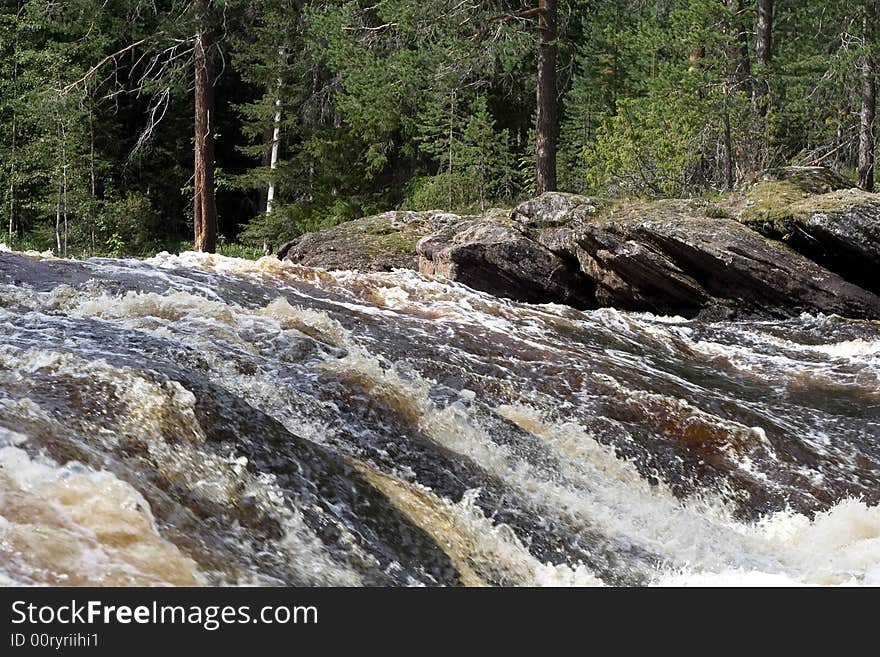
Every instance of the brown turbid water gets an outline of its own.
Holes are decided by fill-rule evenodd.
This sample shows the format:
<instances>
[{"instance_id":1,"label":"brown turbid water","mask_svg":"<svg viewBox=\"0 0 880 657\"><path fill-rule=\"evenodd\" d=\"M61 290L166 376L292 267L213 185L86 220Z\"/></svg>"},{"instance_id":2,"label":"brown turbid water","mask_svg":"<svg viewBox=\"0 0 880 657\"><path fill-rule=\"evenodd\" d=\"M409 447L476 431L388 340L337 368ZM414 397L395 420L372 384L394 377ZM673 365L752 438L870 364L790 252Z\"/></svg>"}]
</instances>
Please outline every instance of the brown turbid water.
<instances>
[{"instance_id":1,"label":"brown turbid water","mask_svg":"<svg viewBox=\"0 0 880 657\"><path fill-rule=\"evenodd\" d=\"M84 585L451 585L880 584L880 323L809 315L786 321L709 323L605 309L583 313L563 306L517 304L409 271L369 274L315 270L267 258L254 262L201 254L159 255L146 261L99 259L72 261L2 252L0 256L0 581L15 584Z\"/></svg>"}]
</instances>

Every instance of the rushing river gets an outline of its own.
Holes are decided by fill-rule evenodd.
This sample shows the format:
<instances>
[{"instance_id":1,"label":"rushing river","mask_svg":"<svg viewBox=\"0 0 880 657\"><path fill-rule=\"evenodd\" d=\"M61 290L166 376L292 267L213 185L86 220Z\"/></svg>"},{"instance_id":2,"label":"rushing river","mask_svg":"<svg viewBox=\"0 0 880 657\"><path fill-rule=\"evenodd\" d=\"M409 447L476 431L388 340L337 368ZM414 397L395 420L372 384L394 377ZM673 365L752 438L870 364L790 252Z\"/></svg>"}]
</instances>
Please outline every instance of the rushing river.
<instances>
[{"instance_id":1,"label":"rushing river","mask_svg":"<svg viewBox=\"0 0 880 657\"><path fill-rule=\"evenodd\" d=\"M73 261L1 252L0 257L0 583L61 585L453 585L880 584L880 323L807 315L788 321L706 323L605 309L583 313L563 306L517 304L409 271L373 274L319 271L267 258L254 262L201 254L159 255L146 261L100 259Z\"/></svg>"}]
</instances>

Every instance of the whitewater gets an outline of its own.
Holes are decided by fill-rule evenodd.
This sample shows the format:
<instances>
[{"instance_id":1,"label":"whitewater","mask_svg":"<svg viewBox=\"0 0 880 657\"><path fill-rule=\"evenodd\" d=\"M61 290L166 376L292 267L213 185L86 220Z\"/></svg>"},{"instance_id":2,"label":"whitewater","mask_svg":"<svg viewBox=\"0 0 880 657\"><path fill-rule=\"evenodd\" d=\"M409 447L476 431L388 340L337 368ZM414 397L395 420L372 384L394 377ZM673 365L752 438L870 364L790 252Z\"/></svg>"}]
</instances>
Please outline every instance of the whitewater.
<instances>
[{"instance_id":1,"label":"whitewater","mask_svg":"<svg viewBox=\"0 0 880 657\"><path fill-rule=\"evenodd\" d=\"M565 306L519 304L405 269L375 274L307 268L268 257L255 261L192 253L136 259L66 260L0 248L0 583L11 585L292 585L327 586L880 585L880 323L809 314L790 320L711 322L606 309L582 312Z\"/></svg>"}]
</instances>

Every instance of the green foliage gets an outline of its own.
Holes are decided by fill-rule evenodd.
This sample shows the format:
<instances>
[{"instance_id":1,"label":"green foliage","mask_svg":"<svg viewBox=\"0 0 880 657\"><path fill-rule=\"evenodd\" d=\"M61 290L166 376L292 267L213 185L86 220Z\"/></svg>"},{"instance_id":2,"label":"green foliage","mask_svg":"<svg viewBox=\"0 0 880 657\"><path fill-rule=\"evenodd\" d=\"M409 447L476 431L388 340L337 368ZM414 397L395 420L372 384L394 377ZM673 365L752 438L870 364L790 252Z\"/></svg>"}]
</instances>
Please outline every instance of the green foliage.
<instances>
[{"instance_id":1,"label":"green foliage","mask_svg":"<svg viewBox=\"0 0 880 657\"><path fill-rule=\"evenodd\" d=\"M488 204L505 203L516 197L521 189L521 185L507 130L498 130L488 108L486 97L481 95L472 101L469 113L464 116L456 112L452 103L441 107L443 111L428 115L429 120L420 124L417 140L421 150L432 157L433 161L440 170L436 175L417 177L411 181L402 209L425 210L443 208L450 210L484 210Z\"/></svg>"},{"instance_id":2,"label":"green foliage","mask_svg":"<svg viewBox=\"0 0 880 657\"><path fill-rule=\"evenodd\" d=\"M97 244L103 245L102 252L116 256L128 254L145 255L155 250L160 244L158 237L162 235L161 219L147 197L138 193L130 193L124 197L104 200L94 222L94 239Z\"/></svg>"},{"instance_id":3,"label":"green foliage","mask_svg":"<svg viewBox=\"0 0 880 657\"><path fill-rule=\"evenodd\" d=\"M257 260L265 255L261 248L226 240L222 235L218 237L218 242L216 252L220 255L229 257L253 260ZM164 243L155 251L166 251L177 254L188 251L192 251L194 248L193 240L181 240L174 242Z\"/></svg>"},{"instance_id":4,"label":"green foliage","mask_svg":"<svg viewBox=\"0 0 880 657\"><path fill-rule=\"evenodd\" d=\"M526 5L518 0L424 0L214 0L215 60L221 64L216 84L217 194L220 232L252 255L312 230L392 208L439 209L474 212L493 205L507 205L533 193L537 26L535 17L512 17ZM742 12L718 0L566 0L559 3L559 182L563 191L628 196L683 196L716 194L724 183L724 126L729 124L734 177L749 180L762 168L787 164L824 164L846 174L856 163L861 60L879 44L865 29L869 3L863 1L775 0L773 60L764 67L753 61L754 3L744 3ZM0 3L0 218L6 243L75 254L137 255L180 244L192 231L192 3L187 0L145 3L139 0L16 1ZM738 74L743 45L750 70ZM274 191L271 212L266 212L269 185ZM277 161L271 158L275 132Z\"/></svg>"},{"instance_id":5,"label":"green foliage","mask_svg":"<svg viewBox=\"0 0 880 657\"><path fill-rule=\"evenodd\" d=\"M117 61L104 68L94 66L138 37L157 31L160 15L139 6L138 2L85 0L56 3L23 0L0 7L0 152L5 166L0 169L1 214L7 239L68 255L147 253L177 224L157 218L170 207L178 210L167 190L181 187L172 175L181 169L168 159L172 152L176 158L180 150L170 141L152 151L149 164L134 158L141 114L151 103L146 85L136 86L143 77L138 61L155 69L163 63L150 61L150 54L166 46L157 38L131 62ZM176 1L166 7L169 14L179 15ZM144 99L131 94L135 91L144 92Z\"/></svg>"},{"instance_id":6,"label":"green foliage","mask_svg":"<svg viewBox=\"0 0 880 657\"><path fill-rule=\"evenodd\" d=\"M674 85L674 94L667 84L658 83L643 97L621 99L616 104L615 113L608 116L599 124L593 143L584 150L587 180L592 187L616 195L679 197L700 186L713 145L718 142L721 126L719 112L715 108L724 102L706 93L700 84L684 78Z\"/></svg>"}]
</instances>

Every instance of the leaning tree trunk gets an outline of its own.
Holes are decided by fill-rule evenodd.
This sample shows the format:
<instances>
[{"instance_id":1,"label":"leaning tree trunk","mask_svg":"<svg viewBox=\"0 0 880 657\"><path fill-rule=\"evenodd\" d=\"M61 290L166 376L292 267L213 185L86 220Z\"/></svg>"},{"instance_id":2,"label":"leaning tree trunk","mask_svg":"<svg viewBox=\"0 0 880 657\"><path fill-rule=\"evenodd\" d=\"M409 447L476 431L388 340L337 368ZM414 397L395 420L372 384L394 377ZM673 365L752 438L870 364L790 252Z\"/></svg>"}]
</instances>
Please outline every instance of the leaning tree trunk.
<instances>
[{"instance_id":1,"label":"leaning tree trunk","mask_svg":"<svg viewBox=\"0 0 880 657\"><path fill-rule=\"evenodd\" d=\"M211 57L212 39L208 23L208 12L210 8L210 0L196 0L195 5L199 26L195 41L194 55L195 77L195 148L194 177L194 247L196 251L214 252L216 248L216 211L214 191L214 146L211 123L214 117L213 70Z\"/></svg>"},{"instance_id":2,"label":"leaning tree trunk","mask_svg":"<svg viewBox=\"0 0 880 657\"><path fill-rule=\"evenodd\" d=\"M536 157L536 190L538 194L557 189L557 166L556 162L557 138L557 85L556 70L557 48L557 0L539 0L539 21L540 41L537 86Z\"/></svg>"}]
</instances>

